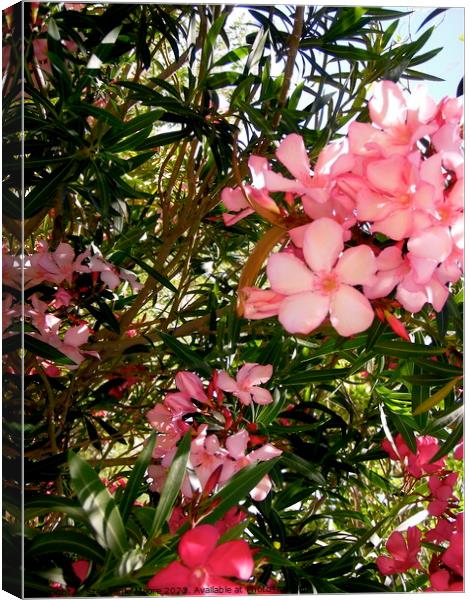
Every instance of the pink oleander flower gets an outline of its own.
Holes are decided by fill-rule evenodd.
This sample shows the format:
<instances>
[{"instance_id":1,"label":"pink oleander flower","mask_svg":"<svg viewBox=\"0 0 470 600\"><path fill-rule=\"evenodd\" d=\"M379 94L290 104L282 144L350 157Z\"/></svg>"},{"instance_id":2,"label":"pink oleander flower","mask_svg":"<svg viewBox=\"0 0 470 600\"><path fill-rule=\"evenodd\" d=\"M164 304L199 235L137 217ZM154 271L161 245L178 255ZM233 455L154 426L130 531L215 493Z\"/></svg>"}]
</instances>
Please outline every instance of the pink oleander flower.
<instances>
[{"instance_id":1,"label":"pink oleander flower","mask_svg":"<svg viewBox=\"0 0 470 600\"><path fill-rule=\"evenodd\" d=\"M59 285L65 281L71 285L74 271L88 271L89 269L81 265L82 260L89 255L84 253L75 258L75 252L70 244L62 242L57 247L55 251L49 252L43 250L26 258L25 261L25 287L27 288L46 281Z\"/></svg>"},{"instance_id":2,"label":"pink oleander flower","mask_svg":"<svg viewBox=\"0 0 470 600\"><path fill-rule=\"evenodd\" d=\"M182 394L186 395L190 398L197 400L203 403L207 403L207 395L204 389L203 383L199 377L193 373L188 371L181 371L176 374L175 381L177 387Z\"/></svg>"},{"instance_id":3,"label":"pink oleander flower","mask_svg":"<svg viewBox=\"0 0 470 600\"><path fill-rule=\"evenodd\" d=\"M437 113L437 107L432 98L428 95L424 86L419 86L411 95L402 90L396 83L384 80L375 84L372 97L369 103L369 114L373 124L354 122L349 126L348 137L352 153L364 156L379 156L388 157L394 155L406 155L415 148L417 141L436 132L438 124L435 120Z\"/></svg>"},{"instance_id":4,"label":"pink oleander flower","mask_svg":"<svg viewBox=\"0 0 470 600\"><path fill-rule=\"evenodd\" d=\"M275 192L279 191L290 192L302 196L302 201L305 211L310 216L310 209L315 210L314 203L325 204L329 199L329 191L330 177L338 175L351 169L354 162L353 156L347 153L345 144L332 143L325 147L319 155L313 173L310 166L310 160L304 145L303 138L297 134L288 134L280 144L276 151L276 156L295 178L294 180L285 178L280 174L270 170L265 171L265 184L268 190Z\"/></svg>"},{"instance_id":5,"label":"pink oleander flower","mask_svg":"<svg viewBox=\"0 0 470 600\"><path fill-rule=\"evenodd\" d=\"M237 397L243 405L249 406L253 402L260 404L270 404L273 400L270 392L263 388L259 387L259 384L268 382L272 375L272 365L260 365L256 363L246 363L238 372L235 380L224 371L219 371L217 375L217 386L222 390L230 393Z\"/></svg>"},{"instance_id":6,"label":"pink oleander flower","mask_svg":"<svg viewBox=\"0 0 470 600\"><path fill-rule=\"evenodd\" d=\"M371 222L371 232L380 232L395 240L402 240L432 225L431 215L435 208L434 202L436 192L434 186L425 181L420 177L419 168L411 158L398 155L394 155L388 158L382 158L370 161L367 165L364 180L364 187L357 192L357 216L359 220Z\"/></svg>"},{"instance_id":7,"label":"pink oleander flower","mask_svg":"<svg viewBox=\"0 0 470 600\"><path fill-rule=\"evenodd\" d=\"M428 435L416 438L417 450L416 455L409 449L401 434L396 434L394 441L398 455L389 440L383 440L382 445L383 449L388 453L391 459L395 460L399 460L403 463L405 470L416 478L435 473L441 470L444 466L444 457L434 462L429 462L440 448L437 439Z\"/></svg>"},{"instance_id":8,"label":"pink oleander flower","mask_svg":"<svg viewBox=\"0 0 470 600\"><path fill-rule=\"evenodd\" d=\"M190 462L199 480L201 490L204 489L210 477L218 467L224 464L227 456L227 450L221 447L219 440L215 434L207 435L208 425L200 425L198 429L198 433L197 437L193 439L191 443Z\"/></svg>"},{"instance_id":9,"label":"pink oleander flower","mask_svg":"<svg viewBox=\"0 0 470 600\"><path fill-rule=\"evenodd\" d=\"M268 193L265 182L265 176L269 169L268 161L263 157L251 156L248 161L248 165L252 174L253 185L244 185L244 191L240 188L223 188L221 196L222 202L224 206L229 212L222 215L225 225L230 226L249 215L254 213L255 209L248 203L246 196L248 195L260 206L275 214L279 214L279 209Z\"/></svg>"},{"instance_id":10,"label":"pink oleander flower","mask_svg":"<svg viewBox=\"0 0 470 600\"><path fill-rule=\"evenodd\" d=\"M253 287L245 287L242 291L244 298L244 317L248 319L261 319L271 317L278 314L281 301L287 296L275 293L271 290L263 290Z\"/></svg>"},{"instance_id":11,"label":"pink oleander flower","mask_svg":"<svg viewBox=\"0 0 470 600\"><path fill-rule=\"evenodd\" d=\"M451 578L451 575L448 570L444 569L438 569L429 575L431 586L424 591L437 592L464 592L463 584L463 580L459 579Z\"/></svg>"},{"instance_id":12,"label":"pink oleander flower","mask_svg":"<svg viewBox=\"0 0 470 600\"><path fill-rule=\"evenodd\" d=\"M431 476L428 481L428 486L431 493L432 499L427 508L429 514L436 517L441 515L447 510L450 500L458 500L452 493L458 478L458 473L454 472L440 477L436 475Z\"/></svg>"},{"instance_id":13,"label":"pink oleander flower","mask_svg":"<svg viewBox=\"0 0 470 600\"><path fill-rule=\"evenodd\" d=\"M463 439L457 446L454 451L454 458L458 460L463 460L464 456L464 444Z\"/></svg>"},{"instance_id":14,"label":"pink oleander flower","mask_svg":"<svg viewBox=\"0 0 470 600\"><path fill-rule=\"evenodd\" d=\"M431 303L437 312L441 311L448 297L449 290L441 281L439 270L442 265L436 269L436 262L421 262L413 259L410 252L403 257L399 246L392 246L384 249L376 259L378 271L369 283L363 286L365 296L370 299L382 298L388 295L396 288L395 297L406 310L413 313L419 312L426 303ZM422 267L427 266L425 271Z\"/></svg>"},{"instance_id":15,"label":"pink oleander flower","mask_svg":"<svg viewBox=\"0 0 470 600\"><path fill-rule=\"evenodd\" d=\"M425 533L424 541L433 542L439 544L450 540L452 534L455 528L455 522L452 522L445 518L438 518L436 526Z\"/></svg>"},{"instance_id":16,"label":"pink oleander flower","mask_svg":"<svg viewBox=\"0 0 470 600\"><path fill-rule=\"evenodd\" d=\"M228 456L224 461L220 479L221 484L228 481L234 474L244 467L259 461L266 461L281 455L283 452L271 444L266 444L255 450L247 454L246 453L247 448L250 437L247 431L243 429L232 435L226 439L225 445L228 452ZM266 474L252 491L251 489L250 495L255 501L260 501L265 499L272 487L271 479Z\"/></svg>"},{"instance_id":17,"label":"pink oleander flower","mask_svg":"<svg viewBox=\"0 0 470 600\"><path fill-rule=\"evenodd\" d=\"M280 303L278 317L280 322L289 333L297 333L308 334L321 324L329 314L332 325L341 336L348 336L366 330L373 321L374 313L368 299L353 286L368 284L376 273L376 264L374 254L368 246L362 245L344 250L343 233L342 227L332 219L321 218L307 226L303 242L304 262L291 253L283 252L273 254L268 258L267 275L273 291L287 297Z\"/></svg>"},{"instance_id":18,"label":"pink oleander flower","mask_svg":"<svg viewBox=\"0 0 470 600\"><path fill-rule=\"evenodd\" d=\"M462 577L463 577L463 556L464 546L463 513L458 513L455 525L455 530L452 534L449 541L450 541L449 546L442 555L442 562L455 573Z\"/></svg>"},{"instance_id":19,"label":"pink oleander flower","mask_svg":"<svg viewBox=\"0 0 470 600\"><path fill-rule=\"evenodd\" d=\"M246 520L247 516L245 512L241 510L239 506L234 506L228 510L228 511L223 517L214 524L218 531L222 535L240 523Z\"/></svg>"},{"instance_id":20,"label":"pink oleander flower","mask_svg":"<svg viewBox=\"0 0 470 600\"><path fill-rule=\"evenodd\" d=\"M407 540L406 542L403 533L395 531L390 536L386 544L386 548L392 557L383 556L377 557L376 564L380 572L384 575L388 575L398 573L404 573L410 569L415 568L420 568L417 556L420 550L421 533L417 527L412 527L407 530L406 536Z\"/></svg>"},{"instance_id":21,"label":"pink oleander flower","mask_svg":"<svg viewBox=\"0 0 470 600\"><path fill-rule=\"evenodd\" d=\"M146 416L151 426L159 433L153 455L154 458L161 458L171 451L176 450L176 445L179 440L189 429L189 425L183 421L181 412L176 413L167 406L163 404L157 404L154 408L149 411Z\"/></svg>"},{"instance_id":22,"label":"pink oleander flower","mask_svg":"<svg viewBox=\"0 0 470 600\"><path fill-rule=\"evenodd\" d=\"M223 589L222 595L231 595L238 586L230 578L248 580L252 576L254 564L249 545L244 540L232 541L216 545L221 535L217 528L211 525L200 525L185 533L182 537L178 547L178 552L180 560L174 561L150 579L147 585L150 589L162 593L165 588L176 589L180 594L189 595L212 595L211 588ZM246 589L242 586L241 594L246 595ZM232 590L230 593L225 592L226 588Z\"/></svg>"}]
</instances>

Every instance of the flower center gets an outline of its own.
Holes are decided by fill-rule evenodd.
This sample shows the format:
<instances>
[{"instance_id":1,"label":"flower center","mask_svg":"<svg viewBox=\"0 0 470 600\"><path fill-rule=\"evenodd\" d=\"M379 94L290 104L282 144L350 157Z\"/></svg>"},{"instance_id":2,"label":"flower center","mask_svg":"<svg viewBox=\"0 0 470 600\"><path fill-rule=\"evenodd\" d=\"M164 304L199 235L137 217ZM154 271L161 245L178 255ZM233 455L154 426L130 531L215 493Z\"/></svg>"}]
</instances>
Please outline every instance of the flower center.
<instances>
[{"instance_id":1,"label":"flower center","mask_svg":"<svg viewBox=\"0 0 470 600\"><path fill-rule=\"evenodd\" d=\"M338 279L335 273L326 273L321 277L320 282L320 289L323 293L328 294L332 293L338 289L339 285Z\"/></svg>"},{"instance_id":2,"label":"flower center","mask_svg":"<svg viewBox=\"0 0 470 600\"><path fill-rule=\"evenodd\" d=\"M206 576L207 572L205 568L201 567L198 567L193 570L193 576L197 581L202 583L204 580Z\"/></svg>"}]
</instances>

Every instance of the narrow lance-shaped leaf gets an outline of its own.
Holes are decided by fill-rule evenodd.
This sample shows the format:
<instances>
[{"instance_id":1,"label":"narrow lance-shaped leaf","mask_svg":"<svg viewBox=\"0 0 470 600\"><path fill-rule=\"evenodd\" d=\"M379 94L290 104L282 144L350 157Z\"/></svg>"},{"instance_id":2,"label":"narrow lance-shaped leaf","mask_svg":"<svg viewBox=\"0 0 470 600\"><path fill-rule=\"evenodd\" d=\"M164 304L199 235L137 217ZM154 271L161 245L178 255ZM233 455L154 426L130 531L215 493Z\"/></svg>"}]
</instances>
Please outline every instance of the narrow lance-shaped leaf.
<instances>
[{"instance_id":1,"label":"narrow lance-shaped leaf","mask_svg":"<svg viewBox=\"0 0 470 600\"><path fill-rule=\"evenodd\" d=\"M438 391L431 395L428 399L423 402L414 410L413 414L418 415L423 413L431 409L445 398L453 389L456 384L460 381L462 377L456 377L445 385L445 386Z\"/></svg>"},{"instance_id":2,"label":"narrow lance-shaped leaf","mask_svg":"<svg viewBox=\"0 0 470 600\"><path fill-rule=\"evenodd\" d=\"M99 544L113 553L116 557L120 557L128 548L127 534L119 511L114 500L91 466L77 455L70 451L68 459L72 486L76 493L79 501L88 518L89 523L95 532L96 538Z\"/></svg>"},{"instance_id":3,"label":"narrow lance-shaped leaf","mask_svg":"<svg viewBox=\"0 0 470 600\"><path fill-rule=\"evenodd\" d=\"M211 505L215 507L208 516L203 519L202 523L214 523L218 520L232 507L238 504L241 500L245 499L261 480L274 466L278 462L279 457L270 460L249 465L238 472L231 479L211 500Z\"/></svg>"},{"instance_id":4,"label":"narrow lance-shaped leaf","mask_svg":"<svg viewBox=\"0 0 470 600\"><path fill-rule=\"evenodd\" d=\"M178 449L169 471L158 505L156 509L152 525L149 534L149 542L159 534L164 523L170 515L176 499L180 490L186 471L190 448L190 440L191 442L190 432L187 432L178 445Z\"/></svg>"},{"instance_id":5,"label":"narrow lance-shaped leaf","mask_svg":"<svg viewBox=\"0 0 470 600\"><path fill-rule=\"evenodd\" d=\"M148 439L144 449L137 460L127 483L119 506L123 521L126 522L132 507L134 501L138 496L145 472L150 462L155 444L156 440L156 433L153 431Z\"/></svg>"}]
</instances>

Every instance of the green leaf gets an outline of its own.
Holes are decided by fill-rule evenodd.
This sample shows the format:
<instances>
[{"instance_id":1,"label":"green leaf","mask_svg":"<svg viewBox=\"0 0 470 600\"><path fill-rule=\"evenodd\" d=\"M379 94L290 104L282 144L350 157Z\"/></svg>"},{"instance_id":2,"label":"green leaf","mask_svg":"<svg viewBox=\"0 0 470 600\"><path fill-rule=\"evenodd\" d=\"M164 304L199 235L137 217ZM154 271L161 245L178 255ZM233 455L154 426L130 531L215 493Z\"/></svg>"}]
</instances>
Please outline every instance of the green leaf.
<instances>
[{"instance_id":1,"label":"green leaf","mask_svg":"<svg viewBox=\"0 0 470 600\"><path fill-rule=\"evenodd\" d=\"M105 548L110 550L118 559L128 548L128 543L126 531L119 511L114 500L92 467L75 453L69 451L68 459L72 486L77 495L79 501L88 518L90 524L95 532L98 543Z\"/></svg>"},{"instance_id":2,"label":"green leaf","mask_svg":"<svg viewBox=\"0 0 470 600\"><path fill-rule=\"evenodd\" d=\"M387 414L390 418L395 428L403 437L409 449L415 454L417 450L416 439L414 433L415 428L413 419L404 415L398 415L387 408Z\"/></svg>"},{"instance_id":3,"label":"green leaf","mask_svg":"<svg viewBox=\"0 0 470 600\"><path fill-rule=\"evenodd\" d=\"M213 65L213 67L218 67L223 66L227 64L237 62L245 57L249 54L250 50L250 46L243 46L230 51L222 57L216 61Z\"/></svg>"},{"instance_id":4,"label":"green leaf","mask_svg":"<svg viewBox=\"0 0 470 600\"><path fill-rule=\"evenodd\" d=\"M233 506L237 504L248 496L250 492L273 467L277 464L279 457L266 461L255 464L251 464L244 468L234 475L226 485L216 494L211 499L211 506L215 506L208 516L203 519L202 523L214 523L218 520Z\"/></svg>"},{"instance_id":5,"label":"green leaf","mask_svg":"<svg viewBox=\"0 0 470 600\"><path fill-rule=\"evenodd\" d=\"M65 553L75 554L79 556L102 564L106 554L102 547L98 544L90 537L78 531L61 529L50 532L43 532L37 535L29 545L26 551L27 556L34 557L41 555L59 554L62 555Z\"/></svg>"},{"instance_id":6,"label":"green leaf","mask_svg":"<svg viewBox=\"0 0 470 600\"><path fill-rule=\"evenodd\" d=\"M126 256L138 265L147 273L154 279L160 283L165 287L171 291L177 293L177 289L170 281L170 280L145 262L145 261L130 254L121 250L118 252Z\"/></svg>"},{"instance_id":7,"label":"green leaf","mask_svg":"<svg viewBox=\"0 0 470 600\"><path fill-rule=\"evenodd\" d=\"M30 192L25 196L24 207L24 218L27 219L33 216L43 208L53 206L55 199L55 193L60 185L64 184L74 173L76 163L68 161L65 165L58 167L38 182Z\"/></svg>"},{"instance_id":8,"label":"green leaf","mask_svg":"<svg viewBox=\"0 0 470 600\"><path fill-rule=\"evenodd\" d=\"M461 376L454 378L439 390L433 394L418 406L413 412L414 415L418 415L429 410L442 401L451 392L455 386L462 378Z\"/></svg>"},{"instance_id":9,"label":"green leaf","mask_svg":"<svg viewBox=\"0 0 470 600\"><path fill-rule=\"evenodd\" d=\"M28 335L24 335L24 345L25 349L34 354L43 358L54 362L61 365L76 365L74 361L54 347L37 338Z\"/></svg>"},{"instance_id":10,"label":"green leaf","mask_svg":"<svg viewBox=\"0 0 470 600\"><path fill-rule=\"evenodd\" d=\"M439 451L435 454L429 462L431 463L436 461L446 455L454 449L463 437L464 424L462 419L457 425L450 435L441 447Z\"/></svg>"},{"instance_id":11,"label":"green leaf","mask_svg":"<svg viewBox=\"0 0 470 600\"><path fill-rule=\"evenodd\" d=\"M179 492L185 475L189 456L191 439L189 430L179 443L177 451L170 468L154 516L152 525L149 534L149 542L159 535L164 523L170 515Z\"/></svg>"},{"instance_id":12,"label":"green leaf","mask_svg":"<svg viewBox=\"0 0 470 600\"><path fill-rule=\"evenodd\" d=\"M162 340L186 365L191 366L196 370L204 374L210 378L212 374L212 371L208 364L201 359L200 356L187 345L181 342L169 334L162 332L157 333Z\"/></svg>"},{"instance_id":13,"label":"green leaf","mask_svg":"<svg viewBox=\"0 0 470 600\"><path fill-rule=\"evenodd\" d=\"M262 407L258 414L256 418L256 422L262 425L267 426L271 424L288 403L288 399L286 397L282 398L281 397L279 390L275 389L273 396L273 402L269 404Z\"/></svg>"},{"instance_id":14,"label":"green leaf","mask_svg":"<svg viewBox=\"0 0 470 600\"><path fill-rule=\"evenodd\" d=\"M412 359L417 356L433 356L444 353L446 352L446 348L414 343L403 342L399 341L380 341L375 344L374 350L383 354L399 357L410 358Z\"/></svg>"},{"instance_id":15,"label":"green leaf","mask_svg":"<svg viewBox=\"0 0 470 600\"><path fill-rule=\"evenodd\" d=\"M144 448L135 464L126 486L121 500L119 504L119 508L122 516L123 521L125 524L132 508L134 501L138 496L144 479L145 472L149 464L152 457L152 453L156 442L156 433L152 432Z\"/></svg>"},{"instance_id":16,"label":"green leaf","mask_svg":"<svg viewBox=\"0 0 470 600\"><path fill-rule=\"evenodd\" d=\"M282 380L282 384L286 387L297 386L304 386L313 383L333 381L337 379L343 379L349 375L350 369L348 368L328 369L316 368L318 369L300 372L293 375L289 376Z\"/></svg>"},{"instance_id":17,"label":"green leaf","mask_svg":"<svg viewBox=\"0 0 470 600\"><path fill-rule=\"evenodd\" d=\"M65 514L75 520L86 522L87 518L85 513L80 506L75 500L65 497L60 497L51 495L35 497L34 499L25 501L24 508L24 517L26 521L45 514L56 512L60 512Z\"/></svg>"},{"instance_id":18,"label":"green leaf","mask_svg":"<svg viewBox=\"0 0 470 600\"><path fill-rule=\"evenodd\" d=\"M450 412L440 416L428 424L425 431L422 433L430 434L434 434L447 427L454 426L462 422L464 417L464 413L463 406L458 407Z\"/></svg>"},{"instance_id":19,"label":"green leaf","mask_svg":"<svg viewBox=\"0 0 470 600\"><path fill-rule=\"evenodd\" d=\"M284 451L281 457L281 463L288 468L298 473L320 485L325 485L326 482L322 474L318 471L314 470L314 465L298 455L285 451Z\"/></svg>"}]
</instances>

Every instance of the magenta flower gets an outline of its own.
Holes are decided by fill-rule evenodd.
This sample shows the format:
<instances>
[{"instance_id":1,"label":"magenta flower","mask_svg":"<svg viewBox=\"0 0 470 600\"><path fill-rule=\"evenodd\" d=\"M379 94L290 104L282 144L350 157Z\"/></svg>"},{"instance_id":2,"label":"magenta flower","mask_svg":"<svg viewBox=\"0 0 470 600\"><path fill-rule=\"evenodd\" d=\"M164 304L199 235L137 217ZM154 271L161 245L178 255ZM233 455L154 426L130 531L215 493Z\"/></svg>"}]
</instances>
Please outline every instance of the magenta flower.
<instances>
[{"instance_id":1,"label":"magenta flower","mask_svg":"<svg viewBox=\"0 0 470 600\"><path fill-rule=\"evenodd\" d=\"M218 372L217 377L217 386L222 390L230 393L237 397L241 403L247 406L251 404L252 401L258 404L267 404L272 403L273 399L269 391L263 388L259 387L259 384L268 382L272 375L272 365L260 365L256 363L246 363L239 371L236 376L236 380L229 376L227 372L223 371Z\"/></svg>"},{"instance_id":2,"label":"magenta flower","mask_svg":"<svg viewBox=\"0 0 470 600\"><path fill-rule=\"evenodd\" d=\"M433 498L429 504L427 509L429 514L436 517L444 513L448 506L450 500L456 500L452 493L458 478L458 473L454 472L441 477L434 475L429 478L428 485L430 491Z\"/></svg>"},{"instance_id":3,"label":"magenta flower","mask_svg":"<svg viewBox=\"0 0 470 600\"><path fill-rule=\"evenodd\" d=\"M405 541L403 534L396 531L391 534L386 544L386 548L392 557L382 556L377 558L376 563L379 570L383 575L388 575L398 573L404 573L412 568L420 568L417 556L420 550L420 543L421 535L420 530L416 527L412 527L407 529L407 541Z\"/></svg>"},{"instance_id":4,"label":"magenta flower","mask_svg":"<svg viewBox=\"0 0 470 600\"><path fill-rule=\"evenodd\" d=\"M247 581L251 577L254 567L254 563L248 543L242 540L227 542L216 546L221 535L217 528L211 525L200 525L185 533L182 537L178 547L179 561L174 561L150 579L147 586L161 594L206 595L212 595L217 588L216 595L246 595L246 589L233 581L229 577ZM165 592L164 589L176 591Z\"/></svg>"},{"instance_id":5,"label":"magenta flower","mask_svg":"<svg viewBox=\"0 0 470 600\"><path fill-rule=\"evenodd\" d=\"M369 284L376 271L376 262L372 251L368 246L362 245L344 250L343 233L342 227L332 219L322 218L308 225L305 233L303 243L304 262L291 253L283 252L271 255L268 261L267 273L273 292L287 296L279 305L279 320L288 332L307 334L314 330L329 314L332 325L341 336L348 336L366 330L372 323L374 316L372 308L367 298L353 286Z\"/></svg>"}]
</instances>

